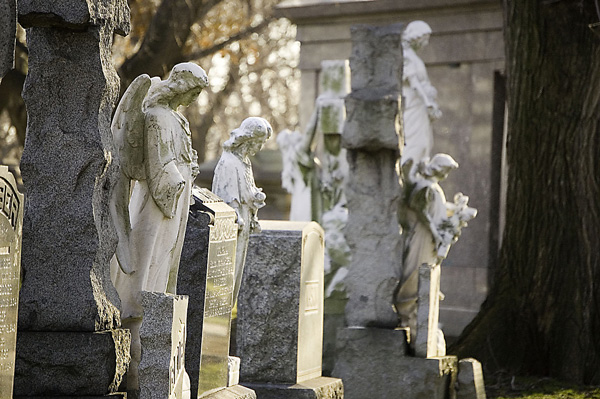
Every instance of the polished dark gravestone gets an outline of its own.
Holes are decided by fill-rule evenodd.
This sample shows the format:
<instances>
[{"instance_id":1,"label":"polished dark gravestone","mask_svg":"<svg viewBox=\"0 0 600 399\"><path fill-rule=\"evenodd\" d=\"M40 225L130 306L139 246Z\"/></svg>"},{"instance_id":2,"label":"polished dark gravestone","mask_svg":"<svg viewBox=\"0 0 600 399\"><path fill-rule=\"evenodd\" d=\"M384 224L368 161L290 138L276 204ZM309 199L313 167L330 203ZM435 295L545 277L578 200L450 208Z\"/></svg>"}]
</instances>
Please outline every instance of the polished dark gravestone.
<instances>
[{"instance_id":1,"label":"polished dark gravestone","mask_svg":"<svg viewBox=\"0 0 600 399\"><path fill-rule=\"evenodd\" d=\"M23 217L23 195L18 192L15 179L6 166L0 166L0 399L12 399L15 364L15 357L20 269L21 241Z\"/></svg>"},{"instance_id":2,"label":"polished dark gravestone","mask_svg":"<svg viewBox=\"0 0 600 399\"><path fill-rule=\"evenodd\" d=\"M218 397L219 392L229 386L228 361L232 310L235 257L238 230L235 211L209 190L194 188L194 202L190 210L179 270L177 293L189 296L188 317L188 336L186 350L186 369L190 376L192 395ZM233 391L227 393L228 397L239 397L240 394L253 396L253 392L239 386L239 392Z\"/></svg>"}]
</instances>

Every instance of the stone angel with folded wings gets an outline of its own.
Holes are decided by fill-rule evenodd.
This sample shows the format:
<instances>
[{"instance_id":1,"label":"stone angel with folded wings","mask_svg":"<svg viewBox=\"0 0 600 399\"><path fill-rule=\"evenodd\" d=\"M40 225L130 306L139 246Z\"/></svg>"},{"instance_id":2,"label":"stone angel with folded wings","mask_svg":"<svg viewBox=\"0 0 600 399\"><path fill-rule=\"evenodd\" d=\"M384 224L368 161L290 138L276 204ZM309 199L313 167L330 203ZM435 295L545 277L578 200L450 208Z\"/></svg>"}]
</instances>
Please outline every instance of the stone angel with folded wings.
<instances>
[{"instance_id":1,"label":"stone angel with folded wings","mask_svg":"<svg viewBox=\"0 0 600 399\"><path fill-rule=\"evenodd\" d=\"M141 75L133 81L125 93L116 111L112 125L113 136L115 144L116 160L120 165L120 173L111 202L111 211L119 239L115 257L111 263L111 276L122 302L122 318L140 318L142 314L139 291L148 291L175 293L179 261L186 227L193 181L198 172L197 155L192 146L188 122L178 110L180 106L186 107L196 100L199 94L208 84L207 75L201 67L192 63L182 63L175 66L167 79L151 78L147 75Z\"/></svg>"}]
</instances>

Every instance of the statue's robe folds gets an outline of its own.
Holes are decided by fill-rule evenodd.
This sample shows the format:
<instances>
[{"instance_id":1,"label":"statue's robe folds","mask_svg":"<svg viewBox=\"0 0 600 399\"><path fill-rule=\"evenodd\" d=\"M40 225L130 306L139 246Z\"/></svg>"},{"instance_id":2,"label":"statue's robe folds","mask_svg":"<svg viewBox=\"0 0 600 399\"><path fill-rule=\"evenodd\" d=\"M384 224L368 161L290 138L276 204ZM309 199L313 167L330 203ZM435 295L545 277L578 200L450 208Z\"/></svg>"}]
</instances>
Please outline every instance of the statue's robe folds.
<instances>
[{"instance_id":1,"label":"statue's robe folds","mask_svg":"<svg viewBox=\"0 0 600 399\"><path fill-rule=\"evenodd\" d=\"M429 157L431 153L433 144L433 131L427 105L422 95L424 93L429 97L429 101L435 101L436 91L430 83L425 65L411 47L404 50L403 89L402 92L404 99L403 125L405 146L402 153L402 163L404 163L409 159L413 159L416 163L425 157ZM421 94L415 85L419 85L422 91Z\"/></svg>"},{"instance_id":2,"label":"statue's robe folds","mask_svg":"<svg viewBox=\"0 0 600 399\"><path fill-rule=\"evenodd\" d=\"M238 239L236 253L235 284L234 285L234 301L237 300L243 272L249 238L251 231L252 220L256 218L256 214L259 208L264 207L264 200L257 200L257 196L263 191L256 187L250 162L247 157L242 158L234 153L224 150L215 169L212 187L212 192L218 196L226 203L236 209L239 225L241 217L242 222L238 234Z\"/></svg>"},{"instance_id":3,"label":"statue's robe folds","mask_svg":"<svg viewBox=\"0 0 600 399\"><path fill-rule=\"evenodd\" d=\"M130 275L122 273L114 257L111 267L114 282L122 302L122 318L141 317L142 311L138 296L140 291L166 292L175 294L177 274L187 221L193 182L198 169L196 153L191 144L191 135L187 121L177 112L162 106L155 106L147 109L145 123L144 155L147 180L135 181L129 206L131 229L129 238L132 272Z\"/></svg>"}]
</instances>

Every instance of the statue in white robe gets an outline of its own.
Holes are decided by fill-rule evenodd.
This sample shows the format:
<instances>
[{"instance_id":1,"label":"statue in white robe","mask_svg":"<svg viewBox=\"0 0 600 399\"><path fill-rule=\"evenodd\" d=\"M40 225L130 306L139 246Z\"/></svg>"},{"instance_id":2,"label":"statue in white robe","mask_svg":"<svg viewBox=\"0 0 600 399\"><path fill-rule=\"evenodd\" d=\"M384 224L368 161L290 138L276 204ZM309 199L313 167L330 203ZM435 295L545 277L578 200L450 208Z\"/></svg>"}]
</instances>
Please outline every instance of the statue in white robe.
<instances>
[{"instance_id":1,"label":"statue in white robe","mask_svg":"<svg viewBox=\"0 0 600 399\"><path fill-rule=\"evenodd\" d=\"M237 300L240 287L250 233L260 232L260 227L257 216L258 209L262 208L265 204L266 195L255 184L250 157L256 154L272 134L272 127L264 118L250 117L243 121L239 128L235 129L230 133L230 137L223 145L223 152L215 168L211 191L218 196L236 211L237 215L238 231L233 299L234 304Z\"/></svg>"},{"instance_id":2,"label":"statue in white robe","mask_svg":"<svg viewBox=\"0 0 600 399\"><path fill-rule=\"evenodd\" d=\"M430 157L433 144L433 138L432 121L440 118L442 114L436 101L437 91L430 83L424 62L423 62L416 52L428 44L431 31L429 25L422 21L414 21L409 23L403 34L402 40L404 61L403 74L403 90L404 104L403 121L405 146L402 153L402 164L406 163L409 159L413 159L415 164L425 157Z\"/></svg>"}]
</instances>

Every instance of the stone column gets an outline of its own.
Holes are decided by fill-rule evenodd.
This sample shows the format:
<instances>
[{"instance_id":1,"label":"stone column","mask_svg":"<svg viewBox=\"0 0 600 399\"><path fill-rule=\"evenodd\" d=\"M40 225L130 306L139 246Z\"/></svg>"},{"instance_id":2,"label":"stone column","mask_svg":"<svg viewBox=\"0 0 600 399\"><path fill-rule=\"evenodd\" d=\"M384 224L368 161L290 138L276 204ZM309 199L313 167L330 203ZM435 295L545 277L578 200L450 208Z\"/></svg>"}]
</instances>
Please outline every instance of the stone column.
<instances>
[{"instance_id":1,"label":"stone column","mask_svg":"<svg viewBox=\"0 0 600 399\"><path fill-rule=\"evenodd\" d=\"M103 395L116 389L128 357L128 332L120 330L119 299L109 277L109 261L114 252L117 240L108 209L109 198L115 180L116 166L111 162L112 138L110 128L111 114L118 96L119 80L110 60L113 32L124 34L129 30L129 9L125 0L68 0L57 2L38 0L20 0L19 5L19 22L26 28L29 53L29 69L23 92L28 112L27 135L21 166L26 194L22 260L23 282L20 299L15 395L49 394L64 395ZM31 342L45 342L48 359L35 352ZM73 374L62 376L59 368L72 370Z\"/></svg>"},{"instance_id":2,"label":"stone column","mask_svg":"<svg viewBox=\"0 0 600 399\"><path fill-rule=\"evenodd\" d=\"M402 57L401 36L403 25L396 24L378 28L362 25L351 27L353 46L350 66L352 73L352 91L346 98L346 110L347 118L342 138L342 146L347 149L347 156L350 169L346 191L349 215L345 235L352 252L348 275L345 280L349 293L349 299L346 308L346 320L349 327L363 326L393 328L397 326L397 317L392 305L393 295L399 280L402 259L400 233L397 217L400 189L396 165L399 159L399 149L402 142L400 134L401 119Z\"/></svg>"},{"instance_id":3,"label":"stone column","mask_svg":"<svg viewBox=\"0 0 600 399\"><path fill-rule=\"evenodd\" d=\"M350 167L349 180L346 192L349 214L346 237L352 251L352 259L345 282L349 292L349 300L345 310L348 327L339 331L337 336L336 361L332 374L344 380L344 397L348 399L372 398L376 399L393 397L442 399L451 397L454 377L456 373L457 359L451 356L428 359L416 358L409 355L406 329L395 329L399 321L392 306L394 293L401 275L402 259L401 237L397 216L400 190L397 166L402 145L401 122L402 53L401 36L403 28L401 24L379 27L359 25L351 28L353 45L350 63L352 74L352 91L346 99L347 118L341 144L347 149Z\"/></svg>"}]
</instances>

